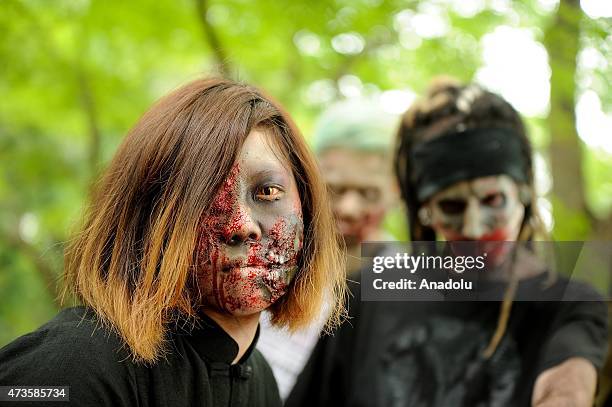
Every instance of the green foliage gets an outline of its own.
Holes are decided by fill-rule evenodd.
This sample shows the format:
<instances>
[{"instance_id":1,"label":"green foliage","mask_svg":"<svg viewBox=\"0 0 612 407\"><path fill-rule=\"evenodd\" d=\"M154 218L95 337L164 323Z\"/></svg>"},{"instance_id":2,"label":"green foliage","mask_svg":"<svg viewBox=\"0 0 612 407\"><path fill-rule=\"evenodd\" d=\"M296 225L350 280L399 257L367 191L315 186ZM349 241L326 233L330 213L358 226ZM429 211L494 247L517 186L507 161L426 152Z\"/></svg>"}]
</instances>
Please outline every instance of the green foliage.
<instances>
[{"instance_id":1,"label":"green foliage","mask_svg":"<svg viewBox=\"0 0 612 407\"><path fill-rule=\"evenodd\" d=\"M553 196L551 199L554 213L555 215L555 226L553 232L553 240L570 241L575 241L584 240L588 238L591 231L590 222L586 215L583 213L569 208L565 205L560 200Z\"/></svg>"},{"instance_id":2,"label":"green foliage","mask_svg":"<svg viewBox=\"0 0 612 407\"><path fill-rule=\"evenodd\" d=\"M585 157L584 163L585 167L587 200L590 204L590 208L593 214L597 219L604 220L610 215L610 209L612 206L612 177L610 177L612 165L612 156L600 150L591 150Z\"/></svg>"},{"instance_id":3,"label":"green foliage","mask_svg":"<svg viewBox=\"0 0 612 407\"><path fill-rule=\"evenodd\" d=\"M580 22L583 33L581 38L582 48L596 55L596 59L594 63L586 66L581 66L581 71L579 74L579 84L584 88L594 90L600 97L604 109L608 114L612 113L612 79L612 18L601 18L597 19L584 19Z\"/></svg>"},{"instance_id":4,"label":"green foliage","mask_svg":"<svg viewBox=\"0 0 612 407\"><path fill-rule=\"evenodd\" d=\"M389 235L393 240L402 241L409 241L410 239L408 228L408 224L405 212L399 206L389 210L383 222L383 228Z\"/></svg>"}]
</instances>

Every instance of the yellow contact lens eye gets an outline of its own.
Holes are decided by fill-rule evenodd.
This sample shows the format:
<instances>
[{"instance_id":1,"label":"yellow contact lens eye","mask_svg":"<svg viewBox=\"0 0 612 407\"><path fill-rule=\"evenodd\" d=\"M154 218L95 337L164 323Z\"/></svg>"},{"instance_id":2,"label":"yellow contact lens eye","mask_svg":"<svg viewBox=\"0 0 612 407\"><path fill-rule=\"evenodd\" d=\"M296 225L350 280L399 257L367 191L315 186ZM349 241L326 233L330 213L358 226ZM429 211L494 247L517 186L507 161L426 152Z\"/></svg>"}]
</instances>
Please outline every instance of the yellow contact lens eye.
<instances>
[{"instance_id":1,"label":"yellow contact lens eye","mask_svg":"<svg viewBox=\"0 0 612 407\"><path fill-rule=\"evenodd\" d=\"M256 195L258 199L271 201L280 199L280 197L282 192L279 187L271 186L266 186L259 189Z\"/></svg>"}]
</instances>

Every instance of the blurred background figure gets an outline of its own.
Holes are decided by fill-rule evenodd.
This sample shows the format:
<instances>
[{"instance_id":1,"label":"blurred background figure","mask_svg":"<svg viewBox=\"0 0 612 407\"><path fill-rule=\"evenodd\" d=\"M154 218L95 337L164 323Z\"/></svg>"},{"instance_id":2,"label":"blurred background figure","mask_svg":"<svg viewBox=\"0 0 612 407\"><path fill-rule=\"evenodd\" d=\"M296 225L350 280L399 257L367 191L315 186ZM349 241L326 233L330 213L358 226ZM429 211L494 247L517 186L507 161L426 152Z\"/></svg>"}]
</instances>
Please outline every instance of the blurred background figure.
<instances>
[{"instance_id":1,"label":"blurred background figure","mask_svg":"<svg viewBox=\"0 0 612 407\"><path fill-rule=\"evenodd\" d=\"M360 242L393 239L382 228L383 220L396 194L392 178L391 155L391 144L398 122L397 117L385 111L375 102L360 99L338 102L323 113L316 126L313 141L323 174L331 191L334 212L338 227L346 243L347 255L347 278L354 277L360 266ZM281 398L285 399L293 386L319 336L325 318L322 314L319 322L309 329L294 335L272 328L264 315L257 348L262 352L272 368L279 387Z\"/></svg>"},{"instance_id":2,"label":"blurred background figure","mask_svg":"<svg viewBox=\"0 0 612 407\"><path fill-rule=\"evenodd\" d=\"M331 193L337 224L346 244L348 275L352 274L359 270L360 262L360 243L364 241L392 240L381 228L384 217L395 198L396 193L391 171L391 141L397 126L397 119L375 103L363 100L349 100L334 105L324 113L318 123L314 136L314 147Z\"/></svg>"}]
</instances>

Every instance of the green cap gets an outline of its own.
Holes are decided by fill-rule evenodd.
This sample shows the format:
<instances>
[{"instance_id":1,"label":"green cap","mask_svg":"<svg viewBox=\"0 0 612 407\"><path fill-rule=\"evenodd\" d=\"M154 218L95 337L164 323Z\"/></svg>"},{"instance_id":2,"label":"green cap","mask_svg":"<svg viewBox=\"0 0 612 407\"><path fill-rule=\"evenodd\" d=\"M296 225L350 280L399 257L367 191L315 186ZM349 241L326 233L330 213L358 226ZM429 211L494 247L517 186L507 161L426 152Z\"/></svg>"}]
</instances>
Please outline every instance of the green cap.
<instances>
[{"instance_id":1,"label":"green cap","mask_svg":"<svg viewBox=\"0 0 612 407\"><path fill-rule=\"evenodd\" d=\"M315 128L313 140L315 152L320 153L330 148L337 147L363 151L384 152L388 151L393 140L399 123L399 117L383 110L380 105L371 100L359 99L349 99L334 104L325 111L319 119Z\"/></svg>"}]
</instances>

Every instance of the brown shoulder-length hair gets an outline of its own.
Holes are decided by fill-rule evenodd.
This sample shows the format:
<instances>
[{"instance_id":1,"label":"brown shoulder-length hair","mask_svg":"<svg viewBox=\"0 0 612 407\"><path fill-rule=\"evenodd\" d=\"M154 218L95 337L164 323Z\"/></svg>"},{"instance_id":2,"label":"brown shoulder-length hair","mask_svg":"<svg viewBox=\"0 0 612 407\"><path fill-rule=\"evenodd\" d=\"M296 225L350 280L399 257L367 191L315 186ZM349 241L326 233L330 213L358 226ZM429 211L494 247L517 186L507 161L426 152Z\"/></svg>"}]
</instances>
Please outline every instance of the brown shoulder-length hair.
<instances>
[{"instance_id":1,"label":"brown shoulder-length hair","mask_svg":"<svg viewBox=\"0 0 612 407\"><path fill-rule=\"evenodd\" d=\"M324 297L330 292L335 305L326 327L331 328L339 324L344 314L345 286L344 261L325 187L314 158L305 141L289 116L277 103L254 87L224 79L199 79L179 88L157 102L130 131L94 189L81 232L73 239L66 251L64 297L71 292L85 305L94 309L102 321L124 340L136 362L154 362L165 353L167 334L179 321L197 321L197 296L191 288L195 271L198 222L207 211L217 191L230 171L248 134L256 127L268 130L293 170L301 200L304 219L304 243L297 275L285 296L270 307L273 324L295 331L318 317Z\"/></svg>"}]
</instances>

